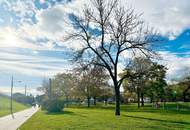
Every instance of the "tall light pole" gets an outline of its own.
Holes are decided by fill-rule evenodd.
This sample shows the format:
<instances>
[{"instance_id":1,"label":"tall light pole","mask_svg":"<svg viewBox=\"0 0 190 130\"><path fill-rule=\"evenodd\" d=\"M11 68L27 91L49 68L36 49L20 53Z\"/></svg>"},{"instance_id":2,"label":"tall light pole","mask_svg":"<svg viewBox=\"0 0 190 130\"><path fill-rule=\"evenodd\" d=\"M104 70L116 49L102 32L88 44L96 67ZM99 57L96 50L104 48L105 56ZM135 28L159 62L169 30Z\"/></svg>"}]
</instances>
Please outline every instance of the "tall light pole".
<instances>
[{"instance_id":1,"label":"tall light pole","mask_svg":"<svg viewBox=\"0 0 190 130\"><path fill-rule=\"evenodd\" d=\"M49 98L51 101L52 97L52 81L50 77L49 79Z\"/></svg>"},{"instance_id":2,"label":"tall light pole","mask_svg":"<svg viewBox=\"0 0 190 130\"><path fill-rule=\"evenodd\" d=\"M10 110L12 117L14 120L13 110L12 105L13 107L12 103L13 97L13 75L11 78L11 97Z\"/></svg>"},{"instance_id":3,"label":"tall light pole","mask_svg":"<svg viewBox=\"0 0 190 130\"><path fill-rule=\"evenodd\" d=\"M14 119L13 108L13 89L14 79L12 74L11 81L11 96L10 109L11 114L13 119ZM21 82L23 81L19 81L17 82Z\"/></svg>"},{"instance_id":4,"label":"tall light pole","mask_svg":"<svg viewBox=\"0 0 190 130\"><path fill-rule=\"evenodd\" d=\"M27 96L26 91L27 90L27 86L25 84L25 96Z\"/></svg>"}]
</instances>

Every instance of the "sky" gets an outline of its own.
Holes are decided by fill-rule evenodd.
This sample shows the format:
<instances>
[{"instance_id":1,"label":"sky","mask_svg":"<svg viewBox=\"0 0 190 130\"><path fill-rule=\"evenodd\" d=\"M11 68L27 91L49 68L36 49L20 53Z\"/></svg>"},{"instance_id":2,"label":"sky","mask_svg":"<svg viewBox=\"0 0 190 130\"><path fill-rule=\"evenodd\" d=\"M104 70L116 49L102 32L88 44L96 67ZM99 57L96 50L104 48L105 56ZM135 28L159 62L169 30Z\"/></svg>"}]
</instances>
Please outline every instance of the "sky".
<instances>
[{"instance_id":1,"label":"sky","mask_svg":"<svg viewBox=\"0 0 190 130\"><path fill-rule=\"evenodd\" d=\"M6 93L10 93L11 76L13 75L14 79L14 92L24 92L24 86L27 85L28 93L39 94L35 88L40 87L44 78L49 78L57 73L64 72L68 72L72 68L70 51L70 48L77 48L80 46L74 42L68 43L63 41L64 34L68 27L67 23L69 19L68 15L72 13L78 13L83 9L84 4L88 4L88 0L0 0L0 92ZM180 77L187 72L190 67L190 4L189 0L125 0L121 0L122 5L134 8L137 13L143 13L142 18L147 24L156 28L167 41L160 46L157 50L163 58L159 63L166 65L168 69L167 74L167 80L169 81Z\"/></svg>"}]
</instances>

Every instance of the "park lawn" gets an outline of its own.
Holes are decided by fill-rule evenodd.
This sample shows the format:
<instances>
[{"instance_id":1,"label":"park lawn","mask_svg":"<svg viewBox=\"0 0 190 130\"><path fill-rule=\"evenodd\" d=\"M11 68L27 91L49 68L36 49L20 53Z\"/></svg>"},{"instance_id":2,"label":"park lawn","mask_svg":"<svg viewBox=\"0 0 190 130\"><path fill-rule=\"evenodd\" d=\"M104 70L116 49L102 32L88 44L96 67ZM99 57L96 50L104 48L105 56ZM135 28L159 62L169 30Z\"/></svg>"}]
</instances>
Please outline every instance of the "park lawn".
<instances>
[{"instance_id":1,"label":"park lawn","mask_svg":"<svg viewBox=\"0 0 190 130\"><path fill-rule=\"evenodd\" d=\"M40 111L38 112L22 126L21 126L20 130L190 130L190 111L181 111L155 110L150 107L146 107L138 109L133 105L129 106L122 106L121 116L119 117L114 116L114 107L112 106L100 108L65 108L65 112L59 113L48 113L44 111Z\"/></svg>"},{"instance_id":2,"label":"park lawn","mask_svg":"<svg viewBox=\"0 0 190 130\"><path fill-rule=\"evenodd\" d=\"M8 97L4 96L0 96L0 117L10 114L10 99ZM29 106L24 105L13 100L13 112L17 112L25 109L29 107Z\"/></svg>"}]
</instances>

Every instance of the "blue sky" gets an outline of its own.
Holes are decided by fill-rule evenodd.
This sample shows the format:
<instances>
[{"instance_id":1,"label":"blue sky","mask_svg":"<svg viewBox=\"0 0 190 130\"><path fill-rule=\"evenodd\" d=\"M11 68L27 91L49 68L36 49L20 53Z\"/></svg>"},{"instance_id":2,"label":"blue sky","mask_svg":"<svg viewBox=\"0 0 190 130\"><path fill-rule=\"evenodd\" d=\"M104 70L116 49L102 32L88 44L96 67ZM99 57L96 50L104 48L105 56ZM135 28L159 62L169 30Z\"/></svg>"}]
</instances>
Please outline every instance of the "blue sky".
<instances>
[{"instance_id":1,"label":"blue sky","mask_svg":"<svg viewBox=\"0 0 190 130\"><path fill-rule=\"evenodd\" d=\"M40 86L43 78L51 77L57 73L69 71L72 67L69 61L71 57L69 48L79 48L80 45L73 43L67 43L63 41L63 36L68 27L68 25L64 22L69 20L68 15L72 13L79 13L83 7L84 3L88 3L88 0L0 0L0 91L2 92L9 93L10 81L11 75L13 75L15 79L15 91L24 92L24 84L28 85L29 93L37 93L36 88ZM120 0L129 7L133 7L138 12L143 12L142 18L150 25L155 27L161 32L162 36L166 38L168 42L162 43L158 50L163 57L163 60L159 62L168 66L167 79L169 80L177 78L184 73L190 68L190 4L189 0L159 0L155 1L151 0ZM18 79L22 81L22 83L17 83Z\"/></svg>"}]
</instances>

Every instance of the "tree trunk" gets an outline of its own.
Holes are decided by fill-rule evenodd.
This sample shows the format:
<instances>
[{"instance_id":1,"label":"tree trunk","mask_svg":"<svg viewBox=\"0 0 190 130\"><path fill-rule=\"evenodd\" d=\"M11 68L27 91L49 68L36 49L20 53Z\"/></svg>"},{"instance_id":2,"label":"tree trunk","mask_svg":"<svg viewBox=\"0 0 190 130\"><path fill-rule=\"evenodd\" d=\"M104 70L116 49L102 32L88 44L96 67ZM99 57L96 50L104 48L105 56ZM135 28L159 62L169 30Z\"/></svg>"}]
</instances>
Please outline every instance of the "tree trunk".
<instances>
[{"instance_id":1,"label":"tree trunk","mask_svg":"<svg viewBox=\"0 0 190 130\"><path fill-rule=\"evenodd\" d=\"M104 102L105 102L105 106L107 106L108 102L108 101L107 97Z\"/></svg>"},{"instance_id":2,"label":"tree trunk","mask_svg":"<svg viewBox=\"0 0 190 130\"><path fill-rule=\"evenodd\" d=\"M183 93L183 98L184 102L187 102L187 98L186 97L187 93L190 88L190 84L185 90Z\"/></svg>"},{"instance_id":3,"label":"tree trunk","mask_svg":"<svg viewBox=\"0 0 190 130\"><path fill-rule=\"evenodd\" d=\"M68 108L69 99L68 101L68 96L66 96L66 105Z\"/></svg>"},{"instance_id":4,"label":"tree trunk","mask_svg":"<svg viewBox=\"0 0 190 130\"><path fill-rule=\"evenodd\" d=\"M94 104L96 107L96 96L94 96Z\"/></svg>"},{"instance_id":5,"label":"tree trunk","mask_svg":"<svg viewBox=\"0 0 190 130\"><path fill-rule=\"evenodd\" d=\"M120 115L120 91L118 86L115 86L115 96L116 102L115 115L118 116Z\"/></svg>"},{"instance_id":6,"label":"tree trunk","mask_svg":"<svg viewBox=\"0 0 190 130\"><path fill-rule=\"evenodd\" d=\"M137 92L138 100L138 108L140 108L140 92Z\"/></svg>"},{"instance_id":7,"label":"tree trunk","mask_svg":"<svg viewBox=\"0 0 190 130\"><path fill-rule=\"evenodd\" d=\"M163 109L165 109L166 104L166 100L164 98L163 100Z\"/></svg>"},{"instance_id":8,"label":"tree trunk","mask_svg":"<svg viewBox=\"0 0 190 130\"><path fill-rule=\"evenodd\" d=\"M144 95L145 94L141 93L141 107L144 107Z\"/></svg>"},{"instance_id":9,"label":"tree trunk","mask_svg":"<svg viewBox=\"0 0 190 130\"><path fill-rule=\"evenodd\" d=\"M91 97L87 96L87 100L88 108L90 107L90 98Z\"/></svg>"},{"instance_id":10,"label":"tree trunk","mask_svg":"<svg viewBox=\"0 0 190 130\"><path fill-rule=\"evenodd\" d=\"M184 91L183 96L183 101L186 102L187 102L186 97L186 93Z\"/></svg>"},{"instance_id":11,"label":"tree trunk","mask_svg":"<svg viewBox=\"0 0 190 130\"><path fill-rule=\"evenodd\" d=\"M154 98L153 94L151 94L150 101L150 103L153 103Z\"/></svg>"}]
</instances>

